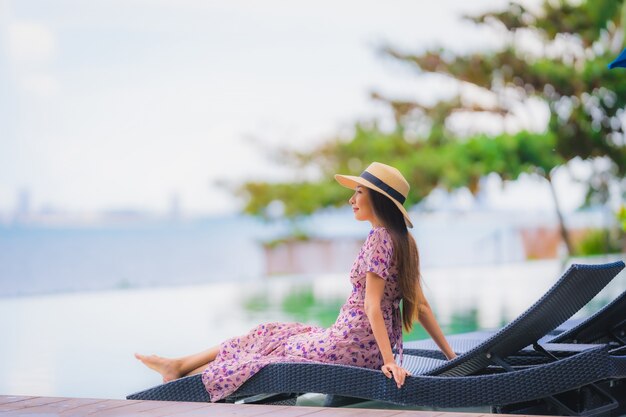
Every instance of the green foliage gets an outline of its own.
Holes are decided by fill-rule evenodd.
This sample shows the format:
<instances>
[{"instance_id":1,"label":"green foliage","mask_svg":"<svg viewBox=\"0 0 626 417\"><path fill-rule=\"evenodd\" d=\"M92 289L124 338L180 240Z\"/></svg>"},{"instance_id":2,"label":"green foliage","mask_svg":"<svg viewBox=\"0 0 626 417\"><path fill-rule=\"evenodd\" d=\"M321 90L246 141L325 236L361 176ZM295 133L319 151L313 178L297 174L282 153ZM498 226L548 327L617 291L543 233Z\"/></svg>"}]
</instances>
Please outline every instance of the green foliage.
<instances>
[{"instance_id":1,"label":"green foliage","mask_svg":"<svg viewBox=\"0 0 626 417\"><path fill-rule=\"evenodd\" d=\"M620 224L622 232L626 232L626 206L622 205L624 206L621 206L617 214L617 218Z\"/></svg>"},{"instance_id":2,"label":"green foliage","mask_svg":"<svg viewBox=\"0 0 626 417\"><path fill-rule=\"evenodd\" d=\"M346 191L336 186L336 182L325 181L317 183L309 182L273 184L261 182L247 182L238 192L243 195L247 202L243 212L260 216L269 219L270 215L267 210L269 204L275 201L280 201L284 203L284 216L291 218L304 215L310 215L321 207L335 206L346 200Z\"/></svg>"},{"instance_id":3,"label":"green foliage","mask_svg":"<svg viewBox=\"0 0 626 417\"><path fill-rule=\"evenodd\" d=\"M295 320L301 322L317 322L320 326L327 327L334 323L339 313L343 300L334 300L328 301L316 299L311 286L307 286L293 291L286 296L282 302L282 310Z\"/></svg>"},{"instance_id":4,"label":"green foliage","mask_svg":"<svg viewBox=\"0 0 626 417\"><path fill-rule=\"evenodd\" d=\"M473 331L477 331L479 329L478 320L478 310L475 308L470 309L470 310L463 313L453 313L447 332L450 334L465 333Z\"/></svg>"},{"instance_id":5,"label":"green foliage","mask_svg":"<svg viewBox=\"0 0 626 417\"><path fill-rule=\"evenodd\" d=\"M328 327L334 323L338 315L344 299L316 299L311 284L304 285L294 286L288 293L276 306L271 302L269 294L265 291L256 293L248 294L244 299L242 303L245 310L256 314L275 310L283 312L288 316L290 320L301 322L315 323L324 327Z\"/></svg>"},{"instance_id":6,"label":"green foliage","mask_svg":"<svg viewBox=\"0 0 626 417\"><path fill-rule=\"evenodd\" d=\"M496 99L494 105L481 105L459 94L428 105L418 101L396 100L373 92L373 98L388 104L394 115L395 127L385 132L375 124L356 124L349 138L336 138L307 152L284 152L286 161L298 167L317 169L317 179L282 184L246 183L240 190L246 201L245 212L270 219L267 207L274 202L282 202L285 217L298 219L322 208L344 205L350 193L331 180L335 173L358 174L373 160L397 166L412 186L406 206L418 203L436 187L451 189L466 187L477 193L480 177L496 172L504 180L514 180L524 173L540 175L550 181L554 170L575 158L586 160L602 158L612 163L608 170L589 178L589 194L596 194L597 175L620 179L626 175L626 133L622 122L626 104L626 76L623 71L607 69L607 65L622 48L623 34L618 30L622 25L626 30L626 5L623 0L545 0L538 11L513 2L503 10L493 11L469 18L477 24L491 27L496 35L507 40L501 49L458 55L437 48L410 55L390 47L383 48L386 54L415 68L418 74L437 73L460 85L470 85ZM501 118L518 118L530 102L543 104L550 115L544 130L537 132L520 131L516 133L478 134L451 128L450 117L457 114L475 114L488 113ZM518 42L519 35L531 36L542 44L533 50ZM563 236L568 240L562 223Z\"/></svg>"},{"instance_id":7,"label":"green foliage","mask_svg":"<svg viewBox=\"0 0 626 417\"><path fill-rule=\"evenodd\" d=\"M337 138L307 154L290 153L287 157L303 165L315 165L320 171L322 180L315 182L267 183L261 182L248 182L239 189L239 193L247 201L243 212L269 219L268 206L273 202L281 202L284 209L284 217L293 218L309 215L324 207L338 207L346 204L352 192L338 185L333 178L334 173L341 173L358 175L373 160L394 164L407 178L412 185L411 192L406 203L409 207L419 202L438 184L439 170L443 156L438 154L434 149L418 145L424 152L415 152L415 146L405 140L400 130L390 133L383 132L375 125L357 125L352 140L348 141Z\"/></svg>"},{"instance_id":8,"label":"green foliage","mask_svg":"<svg viewBox=\"0 0 626 417\"><path fill-rule=\"evenodd\" d=\"M621 253L621 243L618 238L607 229L594 229L587 232L582 240L579 244L578 253L583 256L588 256L601 255L611 253Z\"/></svg>"},{"instance_id":9,"label":"green foliage","mask_svg":"<svg viewBox=\"0 0 626 417\"><path fill-rule=\"evenodd\" d=\"M426 339L430 337L426 330L420 325L416 324L412 328L411 332L407 333L403 328L403 340L406 341L422 340ZM446 333L444 329L445 334Z\"/></svg>"},{"instance_id":10,"label":"green foliage","mask_svg":"<svg viewBox=\"0 0 626 417\"><path fill-rule=\"evenodd\" d=\"M444 334L455 334L471 332L479 329L478 316L478 311L475 307L468 310L456 312L452 315L450 323L441 326ZM430 337L426 330L420 325L416 323L410 333L403 330L403 338L405 341L420 340L426 339Z\"/></svg>"},{"instance_id":11,"label":"green foliage","mask_svg":"<svg viewBox=\"0 0 626 417\"><path fill-rule=\"evenodd\" d=\"M245 310L253 312L260 312L268 310L270 306L268 295L265 293L261 293L255 294L249 296L244 299L243 304Z\"/></svg>"},{"instance_id":12,"label":"green foliage","mask_svg":"<svg viewBox=\"0 0 626 417\"><path fill-rule=\"evenodd\" d=\"M438 73L500 95L506 92L515 92L520 98L515 102L523 102L531 98L539 98L548 105L551 115L547 132L556 138L555 150L566 161L576 157L582 158L609 157L617 167L621 176L626 175L626 148L624 144L624 131L620 117L626 105L626 77L620 73L608 70L607 66L617 51L611 49L611 38L620 35L616 30L620 19L621 1L602 1L605 7L590 1L575 5L565 2L543 2L543 13L533 14L521 5L511 3L506 11L481 15L472 20L480 24L492 24L513 34L520 30L530 31L543 41L546 48L559 49L554 45L557 39L570 45L561 47L561 53L537 55L518 49L513 41L500 51L476 53L466 56L450 56L438 50L428 51L419 55L402 54L390 48L385 49L389 55L417 67L420 71ZM515 115L515 104L500 102L490 111L502 115ZM484 111L465 105L459 105L449 110ZM440 113L437 105L421 109L427 113ZM398 111L412 111L411 103L404 103Z\"/></svg>"},{"instance_id":13,"label":"green foliage","mask_svg":"<svg viewBox=\"0 0 626 417\"><path fill-rule=\"evenodd\" d=\"M288 236L281 237L267 241L262 242L265 248L275 248L281 245L291 242L297 241L304 242L310 240L310 235L302 230L296 229L291 232Z\"/></svg>"}]
</instances>

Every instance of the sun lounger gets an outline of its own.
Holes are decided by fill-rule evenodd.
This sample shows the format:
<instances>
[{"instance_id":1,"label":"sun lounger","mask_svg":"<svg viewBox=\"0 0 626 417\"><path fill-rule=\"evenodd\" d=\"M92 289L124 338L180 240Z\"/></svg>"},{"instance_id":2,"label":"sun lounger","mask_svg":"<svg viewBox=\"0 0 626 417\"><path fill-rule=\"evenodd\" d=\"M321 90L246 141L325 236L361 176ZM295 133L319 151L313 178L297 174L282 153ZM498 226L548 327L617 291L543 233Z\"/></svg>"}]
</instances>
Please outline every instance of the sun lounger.
<instances>
[{"instance_id":1,"label":"sun lounger","mask_svg":"<svg viewBox=\"0 0 626 417\"><path fill-rule=\"evenodd\" d=\"M622 346L626 345L626 290L621 295L594 314L576 325L550 339L550 343L614 343Z\"/></svg>"},{"instance_id":2,"label":"sun lounger","mask_svg":"<svg viewBox=\"0 0 626 417\"><path fill-rule=\"evenodd\" d=\"M567 354L575 353L585 348L584 346L577 347L568 346L572 344L585 344L610 343L613 347L626 346L626 290L621 295L588 318L568 320L550 332L539 340L539 344L546 350L557 353ZM448 336L448 341L454 351L458 354L462 354L472 349L497 332L497 330L491 331L480 331ZM406 342L403 349L405 354L430 357L440 359L446 359L438 347L431 339ZM521 352L521 356L527 357L536 356L536 350L529 346Z\"/></svg>"},{"instance_id":3,"label":"sun lounger","mask_svg":"<svg viewBox=\"0 0 626 417\"><path fill-rule=\"evenodd\" d=\"M618 380L626 377L626 353L609 351L606 345L596 346L566 358L549 363L519 368L511 366L506 362L507 357L532 344L570 317L596 295L624 266L622 262L604 265L573 265L547 293L514 321L466 353L450 361L406 355L404 366L412 373L400 390L379 371L351 366L311 363L279 363L266 366L229 397L230 401L261 394L273 394L286 395L313 392L390 402L398 404L443 407L502 406L546 398L563 409L568 407L557 394L574 390L590 390L584 387L599 381ZM209 397L198 374L130 395L126 398L183 401L208 401ZM614 409L620 406L609 394L593 392L593 403L600 409Z\"/></svg>"}]
</instances>

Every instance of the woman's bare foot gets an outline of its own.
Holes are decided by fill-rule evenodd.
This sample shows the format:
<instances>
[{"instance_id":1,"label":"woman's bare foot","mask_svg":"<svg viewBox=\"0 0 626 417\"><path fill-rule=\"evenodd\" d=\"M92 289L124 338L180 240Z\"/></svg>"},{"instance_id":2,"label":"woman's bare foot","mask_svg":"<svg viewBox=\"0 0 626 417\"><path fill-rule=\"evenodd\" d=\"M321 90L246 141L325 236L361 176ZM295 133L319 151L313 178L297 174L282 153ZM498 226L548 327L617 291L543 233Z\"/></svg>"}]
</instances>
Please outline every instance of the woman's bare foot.
<instances>
[{"instance_id":1,"label":"woman's bare foot","mask_svg":"<svg viewBox=\"0 0 626 417\"><path fill-rule=\"evenodd\" d=\"M178 360L165 358L155 355L142 355L135 352L135 357L148 367L157 372L163 377L163 382L168 382L182 377L180 362Z\"/></svg>"}]
</instances>

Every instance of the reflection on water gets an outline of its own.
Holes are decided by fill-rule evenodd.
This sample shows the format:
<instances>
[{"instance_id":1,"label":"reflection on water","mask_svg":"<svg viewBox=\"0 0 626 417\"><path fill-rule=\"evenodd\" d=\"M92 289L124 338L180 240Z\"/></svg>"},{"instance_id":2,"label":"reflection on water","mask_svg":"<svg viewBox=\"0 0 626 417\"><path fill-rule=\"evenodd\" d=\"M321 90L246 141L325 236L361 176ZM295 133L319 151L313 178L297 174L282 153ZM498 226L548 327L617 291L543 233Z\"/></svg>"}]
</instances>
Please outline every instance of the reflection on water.
<instances>
[{"instance_id":1,"label":"reflection on water","mask_svg":"<svg viewBox=\"0 0 626 417\"><path fill-rule=\"evenodd\" d=\"M279 309L291 321L313 323L323 327L329 327L334 323L345 300L341 297L316 297L312 283L298 283L291 286L283 297L276 303L272 304L267 288L260 290L251 294L246 295L242 303L243 308L250 313L266 313ZM442 328L445 334L463 333L480 329L479 328L477 307L466 310L457 311L452 314L448 323L442 323ZM420 326L416 324L410 333L404 332L404 340L417 340L429 337L426 331Z\"/></svg>"},{"instance_id":2,"label":"reflection on water","mask_svg":"<svg viewBox=\"0 0 626 417\"><path fill-rule=\"evenodd\" d=\"M179 356L203 350L228 338L245 333L260 322L277 321L299 321L328 326L334 322L351 289L347 275L327 275L311 277L283 277L245 282L225 282L174 288L138 289L11 298L0 298L0 324L3 340L0 344L0 394L109 398L124 398L127 394L160 383L158 375L138 364L132 352L157 353L167 356ZM468 268L456 267L427 269L423 271L426 296L444 330L447 334L497 327L512 320L542 295L560 276L564 266L554 261L533 262ZM626 288L626 274L622 273L579 314L587 315L614 299ZM428 337L419 325L406 339L418 339ZM607 262L606 258L586 262Z\"/></svg>"},{"instance_id":3,"label":"reflection on water","mask_svg":"<svg viewBox=\"0 0 626 417\"><path fill-rule=\"evenodd\" d=\"M326 298L317 299L312 284L304 284L300 283L292 286L276 305L271 304L270 299L266 290L248 296L244 299L243 304L244 308L251 312L259 313L278 309L285 314L288 320L300 322L313 323L323 327L327 327L333 324L345 299L340 297Z\"/></svg>"}]
</instances>

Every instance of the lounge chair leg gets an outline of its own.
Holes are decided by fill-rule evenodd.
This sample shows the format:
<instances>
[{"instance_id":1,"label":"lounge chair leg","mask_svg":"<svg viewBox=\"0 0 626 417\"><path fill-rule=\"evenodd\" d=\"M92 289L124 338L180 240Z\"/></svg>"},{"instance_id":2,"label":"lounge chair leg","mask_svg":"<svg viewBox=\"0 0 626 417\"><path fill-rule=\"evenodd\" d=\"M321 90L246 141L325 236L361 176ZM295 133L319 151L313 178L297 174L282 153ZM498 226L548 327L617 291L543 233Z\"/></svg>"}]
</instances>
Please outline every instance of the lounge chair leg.
<instances>
[{"instance_id":1,"label":"lounge chair leg","mask_svg":"<svg viewBox=\"0 0 626 417\"><path fill-rule=\"evenodd\" d=\"M242 404L254 404L277 405L295 405L299 394L291 393L281 393L279 394L262 394L244 398L237 401L237 403Z\"/></svg>"},{"instance_id":2,"label":"lounge chair leg","mask_svg":"<svg viewBox=\"0 0 626 417\"><path fill-rule=\"evenodd\" d=\"M542 346L537 342L536 342L532 345L534 350L542 354L549 359L554 361L558 361L559 360L556 356L549 352Z\"/></svg>"},{"instance_id":3,"label":"lounge chair leg","mask_svg":"<svg viewBox=\"0 0 626 417\"><path fill-rule=\"evenodd\" d=\"M338 395L327 395L324 403L324 407L343 407L349 405L356 404L361 402L368 401L363 399L351 397L347 397Z\"/></svg>"},{"instance_id":4,"label":"lounge chair leg","mask_svg":"<svg viewBox=\"0 0 626 417\"><path fill-rule=\"evenodd\" d=\"M500 414L539 414L554 415L595 417L612 415L614 411L620 407L619 402L610 394L596 384L591 384L581 388L552 396L539 400L502 406L493 407L492 412Z\"/></svg>"},{"instance_id":5,"label":"lounge chair leg","mask_svg":"<svg viewBox=\"0 0 626 417\"><path fill-rule=\"evenodd\" d=\"M612 329L609 332L614 339L622 346L626 345L626 320L621 322Z\"/></svg>"}]
</instances>

